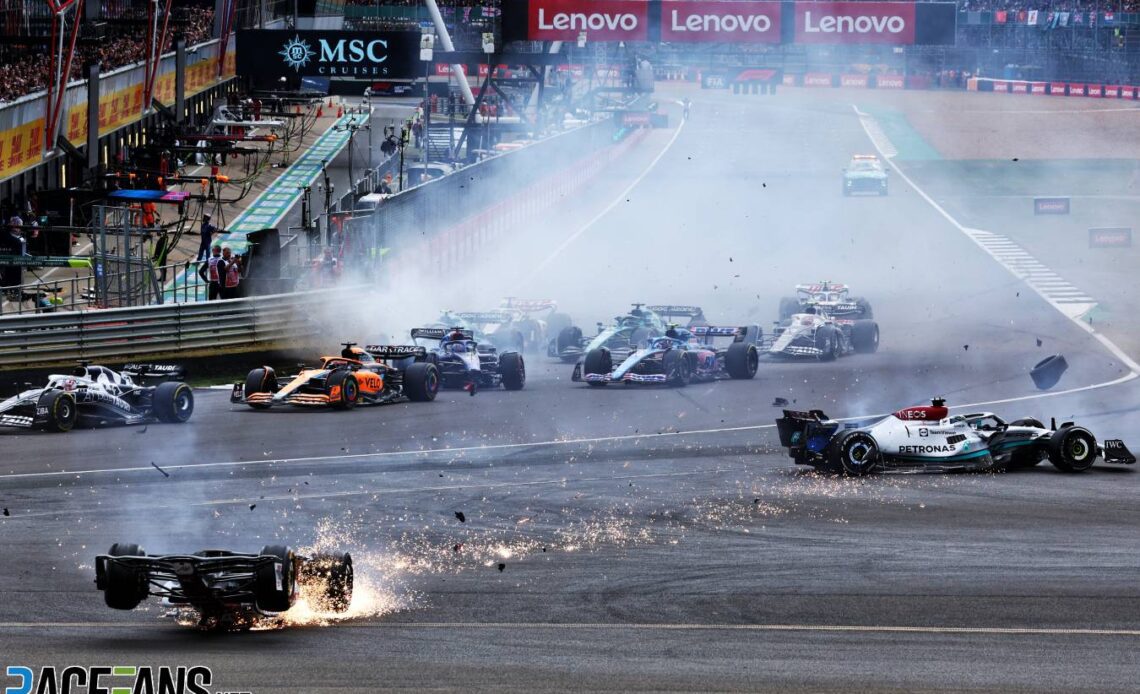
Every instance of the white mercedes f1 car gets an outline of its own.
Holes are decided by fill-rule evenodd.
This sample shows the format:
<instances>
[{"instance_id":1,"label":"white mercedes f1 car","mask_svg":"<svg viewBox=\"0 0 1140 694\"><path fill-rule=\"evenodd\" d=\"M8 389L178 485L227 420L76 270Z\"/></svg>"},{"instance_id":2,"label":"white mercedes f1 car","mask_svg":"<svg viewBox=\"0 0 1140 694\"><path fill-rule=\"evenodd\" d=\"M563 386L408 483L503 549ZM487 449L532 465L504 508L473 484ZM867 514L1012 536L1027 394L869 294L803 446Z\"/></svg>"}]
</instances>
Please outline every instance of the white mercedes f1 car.
<instances>
[{"instance_id":1,"label":"white mercedes f1 car","mask_svg":"<svg viewBox=\"0 0 1140 694\"><path fill-rule=\"evenodd\" d=\"M1091 432L1071 422L1045 427L1040 421L1030 418L1018 419L1008 423L993 413L979 413L950 416L944 400L935 398L930 406L904 408L884 418L868 423L845 423L830 419L820 410L801 412L786 410L777 422L780 441L797 464L808 465L824 470L856 476L878 471L927 472L971 471L1035 466L1046 458L1058 469L1065 472L1083 472L1092 467L1099 456L1107 464L1133 464L1137 460L1121 440L1106 440L1100 446Z\"/></svg>"}]
</instances>

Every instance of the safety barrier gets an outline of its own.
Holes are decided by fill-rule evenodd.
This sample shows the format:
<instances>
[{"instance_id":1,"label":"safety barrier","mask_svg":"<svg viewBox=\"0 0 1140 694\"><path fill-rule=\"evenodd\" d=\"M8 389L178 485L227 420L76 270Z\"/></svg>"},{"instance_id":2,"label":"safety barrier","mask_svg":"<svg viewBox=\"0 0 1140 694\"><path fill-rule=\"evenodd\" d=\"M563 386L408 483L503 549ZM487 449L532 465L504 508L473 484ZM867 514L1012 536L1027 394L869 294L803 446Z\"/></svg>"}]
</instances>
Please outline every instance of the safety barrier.
<instances>
[{"instance_id":1,"label":"safety barrier","mask_svg":"<svg viewBox=\"0 0 1140 694\"><path fill-rule=\"evenodd\" d=\"M1140 99L1140 86L1113 84L1033 80L1035 81L985 78L972 78L967 81L967 89L971 91L986 91L999 93L1062 96L1072 96L1109 99L1136 100Z\"/></svg>"},{"instance_id":2,"label":"safety barrier","mask_svg":"<svg viewBox=\"0 0 1140 694\"><path fill-rule=\"evenodd\" d=\"M208 356L283 348L324 333L318 318L331 303L335 290L220 301L4 317L0 319L0 371L44 368L74 364L76 360L115 362Z\"/></svg>"}]
</instances>

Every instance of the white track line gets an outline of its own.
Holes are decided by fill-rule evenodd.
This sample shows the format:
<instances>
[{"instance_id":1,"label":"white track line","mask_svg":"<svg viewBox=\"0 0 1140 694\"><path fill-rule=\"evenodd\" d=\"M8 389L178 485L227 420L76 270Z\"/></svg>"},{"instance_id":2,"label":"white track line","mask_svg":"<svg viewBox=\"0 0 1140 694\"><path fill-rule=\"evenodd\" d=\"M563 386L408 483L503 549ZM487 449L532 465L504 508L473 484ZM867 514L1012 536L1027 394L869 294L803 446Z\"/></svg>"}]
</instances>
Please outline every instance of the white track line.
<instances>
[{"instance_id":1,"label":"white track line","mask_svg":"<svg viewBox=\"0 0 1140 694\"><path fill-rule=\"evenodd\" d=\"M1085 321L1080 320L1080 316L1093 307L1093 303L1082 309L1087 304L1055 299L1031 282L1026 282L1031 289L1073 323L1092 336L1114 356L1131 370L1127 376L1102 384L1096 383L1097 387L1124 382L1140 376L1140 365L1107 337ZM986 241L1005 238L987 231L965 227L960 223L914 182L895 161L892 165L903 180L941 216L1000 264L1013 276L1024 281L1026 273L1003 260L986 245ZM893 147L877 127L873 118L859 110L857 106L851 105L870 141L882 157L889 159L888 151L894 151ZM1042 268L1046 267L1037 263Z\"/></svg>"},{"instance_id":2,"label":"white track line","mask_svg":"<svg viewBox=\"0 0 1140 694\"><path fill-rule=\"evenodd\" d=\"M550 623L528 622L361 622L345 621L334 623L337 629L431 630L476 630L497 629L545 631L695 631L846 633L875 633L935 635L953 635L1115 637L1140 637L1140 629L1022 627L965 627L943 626L790 624L712 624L690 623ZM98 630L109 629L157 629L173 631L183 629L172 622L0 622L0 629L11 630L60 629Z\"/></svg>"},{"instance_id":3,"label":"white track line","mask_svg":"<svg viewBox=\"0 0 1140 694\"><path fill-rule=\"evenodd\" d=\"M583 234L621 203L626 200L629 195L656 166L662 158L666 155L680 135L686 122L682 120L678 125L673 135L663 149L650 163L642 173L605 208L561 243L518 284L520 288L533 280L568 247Z\"/></svg>"}]
</instances>

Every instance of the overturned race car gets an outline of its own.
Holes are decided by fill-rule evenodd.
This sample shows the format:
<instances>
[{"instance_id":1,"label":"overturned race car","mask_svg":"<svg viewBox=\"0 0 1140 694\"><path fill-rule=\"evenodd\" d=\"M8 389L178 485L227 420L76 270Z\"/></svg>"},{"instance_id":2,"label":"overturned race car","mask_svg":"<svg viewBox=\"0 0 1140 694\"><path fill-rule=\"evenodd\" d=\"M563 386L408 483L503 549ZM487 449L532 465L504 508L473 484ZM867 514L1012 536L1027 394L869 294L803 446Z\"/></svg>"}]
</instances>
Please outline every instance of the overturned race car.
<instances>
[{"instance_id":1,"label":"overturned race car","mask_svg":"<svg viewBox=\"0 0 1140 694\"><path fill-rule=\"evenodd\" d=\"M616 362L611 351L603 346L587 352L582 362L575 367L572 378L575 382L584 381L592 386L604 386L612 382L659 384L680 387L694 381L712 381L724 379L752 379L757 372L759 360L758 346L763 339L759 326L728 327L712 326L694 326L690 329L669 326L664 336L649 338L644 345L625 355L621 362ZM715 347L713 340L728 337L733 341L726 347Z\"/></svg>"},{"instance_id":2,"label":"overturned race car","mask_svg":"<svg viewBox=\"0 0 1140 694\"><path fill-rule=\"evenodd\" d=\"M254 409L265 409L284 404L306 407L328 407L344 410L360 405L379 405L405 401L428 402L435 400L441 381L438 368L427 359L427 352L424 348L411 345L370 345L365 350L348 341L339 356L324 356L316 368L302 368L297 375L279 377L271 366L263 366L252 369L244 381L233 384L230 401L235 404L245 404Z\"/></svg>"},{"instance_id":3,"label":"overturned race car","mask_svg":"<svg viewBox=\"0 0 1140 694\"><path fill-rule=\"evenodd\" d=\"M978 413L950 416L944 400L935 398L930 406L907 407L870 423L845 423L830 419L820 409L804 412L786 410L776 422L781 443L797 464L814 466L818 469L857 476L879 471L920 472L970 471L1032 467L1047 458L1057 469L1066 472L1083 472L1092 467L1099 456L1108 464L1134 464L1136 459L1121 440L1106 440L1100 446L1091 432L1071 422L1046 427L1034 418L1021 418L1008 423L993 413Z\"/></svg>"},{"instance_id":4,"label":"overturned race car","mask_svg":"<svg viewBox=\"0 0 1140 694\"><path fill-rule=\"evenodd\" d=\"M183 423L189 420L194 410L194 397L191 387L179 379L185 378L183 369L175 365L151 364L127 364L119 372L103 366L81 362L70 374L51 374L45 386L24 391L0 403L0 426L40 429L55 432L66 432L77 426L90 427L113 425L146 424L156 422Z\"/></svg>"},{"instance_id":5,"label":"overturned race car","mask_svg":"<svg viewBox=\"0 0 1140 694\"><path fill-rule=\"evenodd\" d=\"M198 612L200 628L249 629L290 609L302 595L311 602L315 611L345 613L351 605L354 579L351 555L347 553L321 554L310 557L297 554L287 546L267 545L254 555L221 550L207 550L186 554L149 555L137 544L115 543L106 554L95 557L96 588L103 592L106 606L120 610L132 610L149 597L160 597L167 606L192 608Z\"/></svg>"}]
</instances>

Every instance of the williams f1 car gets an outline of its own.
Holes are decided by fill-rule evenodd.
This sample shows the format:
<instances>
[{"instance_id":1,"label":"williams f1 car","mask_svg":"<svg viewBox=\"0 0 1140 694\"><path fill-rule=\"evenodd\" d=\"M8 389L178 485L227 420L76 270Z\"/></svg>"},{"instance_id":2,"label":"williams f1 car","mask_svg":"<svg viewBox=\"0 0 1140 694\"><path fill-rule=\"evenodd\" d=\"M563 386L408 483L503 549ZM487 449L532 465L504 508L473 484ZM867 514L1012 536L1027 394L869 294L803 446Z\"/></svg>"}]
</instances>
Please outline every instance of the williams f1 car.
<instances>
[{"instance_id":1,"label":"williams f1 car","mask_svg":"<svg viewBox=\"0 0 1140 694\"><path fill-rule=\"evenodd\" d=\"M205 550L190 554L149 555L137 544L115 543L107 554L95 558L96 587L103 592L105 603L113 609L132 610L149 597L159 597L167 605L193 608L199 613L201 627L247 629L256 625L260 618L275 616L290 609L300 596L310 601L314 610L344 613L351 604L353 588L352 558L348 553L322 554L309 557L298 555L286 546L268 545L255 555L221 550Z\"/></svg>"},{"instance_id":2,"label":"williams f1 car","mask_svg":"<svg viewBox=\"0 0 1140 694\"><path fill-rule=\"evenodd\" d=\"M181 366L153 364L128 364L119 372L103 366L82 363L70 374L50 375L46 386L24 391L0 403L0 426L43 429L48 431L65 432L77 426L90 427L117 424L145 424L155 422L184 423L190 419L194 408L194 399L191 387L177 379L185 377Z\"/></svg>"},{"instance_id":3,"label":"williams f1 car","mask_svg":"<svg viewBox=\"0 0 1140 694\"><path fill-rule=\"evenodd\" d=\"M873 318L873 312L870 303L864 298L851 296L847 285L826 281L816 283L795 285L796 296L782 298L779 305L779 321L785 321L795 314L804 312L809 306L822 307L831 317L856 320Z\"/></svg>"},{"instance_id":4,"label":"williams f1 car","mask_svg":"<svg viewBox=\"0 0 1140 694\"><path fill-rule=\"evenodd\" d=\"M278 377L274 369L268 366L257 367L249 372L244 382L234 383L231 395L231 403L243 403L254 409L265 409L282 404L298 406L350 409L358 405L379 405L408 400L422 402L434 400L441 382L439 369L427 359L427 351L422 347L407 345L382 346L373 344L364 349L346 342L340 356L322 356L320 367L304 368L294 376Z\"/></svg>"},{"instance_id":5,"label":"williams f1 car","mask_svg":"<svg viewBox=\"0 0 1140 694\"><path fill-rule=\"evenodd\" d=\"M844 170L843 181L843 195L848 196L860 192L877 194L885 197L888 193L888 171L876 155L854 155L848 165Z\"/></svg>"},{"instance_id":6,"label":"williams f1 car","mask_svg":"<svg viewBox=\"0 0 1140 694\"><path fill-rule=\"evenodd\" d=\"M439 369L441 386L449 388L463 388L473 395L479 387L497 388L501 386L507 390L520 390L524 387L526 378L525 363L521 353L511 350L501 352L492 345L481 343L475 339L471 330L458 327L448 329L436 328L417 328L411 330L411 337L418 347L420 339L437 343L431 349L427 349L425 359Z\"/></svg>"},{"instance_id":7,"label":"williams f1 car","mask_svg":"<svg viewBox=\"0 0 1140 694\"><path fill-rule=\"evenodd\" d=\"M724 379L750 379L755 376L759 361L758 345L762 340L759 326L734 327L698 326L686 329L669 326L664 336L651 338L641 347L628 354L619 362L615 362L612 351L603 346L589 351L582 362L576 366L572 376L573 382L584 381L592 386L604 386L612 382L662 384L681 387L692 381L710 381ZM714 347L713 340L718 337L731 337L733 341L725 348Z\"/></svg>"},{"instance_id":8,"label":"williams f1 car","mask_svg":"<svg viewBox=\"0 0 1140 694\"><path fill-rule=\"evenodd\" d=\"M864 423L844 423L830 419L821 411L800 412L785 410L777 425L780 441L796 463L850 475L863 475L874 471L931 472L967 471L1035 466L1046 458L1058 469L1065 472L1084 472L1100 457L1109 464L1134 464L1136 459L1121 440L1105 440L1101 446L1088 430L1071 422L1045 427L1040 421L1030 418L1018 419L1008 423L993 413L979 413L950 416L943 399L934 399L931 406L907 407L876 421Z\"/></svg>"},{"instance_id":9,"label":"williams f1 car","mask_svg":"<svg viewBox=\"0 0 1140 694\"><path fill-rule=\"evenodd\" d=\"M558 358L565 362L580 362L586 353L603 347L613 352L615 360L622 360L649 339L664 335L668 328L667 319L671 317L689 317L689 326L708 325L700 307L665 305L646 306L636 302L628 314L615 317L614 322L607 328L599 321L596 336L584 337L581 328L574 326L563 328L548 344L548 356Z\"/></svg>"},{"instance_id":10,"label":"williams f1 car","mask_svg":"<svg viewBox=\"0 0 1140 694\"><path fill-rule=\"evenodd\" d=\"M879 328L877 322L871 319L860 319L842 318L831 315L827 307L809 304L804 312L791 315L788 319L776 323L773 333L763 344L769 356L795 358L808 357L830 362L841 356L856 353L874 353L879 347Z\"/></svg>"}]
</instances>

